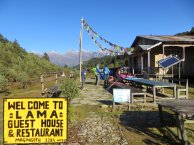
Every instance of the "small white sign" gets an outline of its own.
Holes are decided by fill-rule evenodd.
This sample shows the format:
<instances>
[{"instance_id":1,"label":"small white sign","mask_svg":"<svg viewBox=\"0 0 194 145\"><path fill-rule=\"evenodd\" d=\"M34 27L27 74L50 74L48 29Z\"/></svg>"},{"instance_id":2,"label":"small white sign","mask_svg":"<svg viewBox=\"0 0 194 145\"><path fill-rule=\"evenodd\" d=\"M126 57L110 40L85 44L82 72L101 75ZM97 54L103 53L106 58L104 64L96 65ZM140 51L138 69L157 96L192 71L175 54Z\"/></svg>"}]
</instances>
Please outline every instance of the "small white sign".
<instances>
[{"instance_id":1,"label":"small white sign","mask_svg":"<svg viewBox=\"0 0 194 145\"><path fill-rule=\"evenodd\" d=\"M114 102L120 103L125 102L130 102L130 89L113 89L113 96Z\"/></svg>"}]
</instances>

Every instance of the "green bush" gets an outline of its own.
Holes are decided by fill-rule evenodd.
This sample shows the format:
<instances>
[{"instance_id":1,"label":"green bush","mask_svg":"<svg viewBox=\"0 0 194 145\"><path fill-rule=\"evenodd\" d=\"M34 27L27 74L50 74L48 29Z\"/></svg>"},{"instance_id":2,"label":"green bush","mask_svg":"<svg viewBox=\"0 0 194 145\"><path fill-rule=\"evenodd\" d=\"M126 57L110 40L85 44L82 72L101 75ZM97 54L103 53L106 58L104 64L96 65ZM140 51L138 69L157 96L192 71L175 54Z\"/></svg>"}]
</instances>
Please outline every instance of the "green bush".
<instances>
[{"instance_id":1,"label":"green bush","mask_svg":"<svg viewBox=\"0 0 194 145\"><path fill-rule=\"evenodd\" d=\"M68 106L67 110L68 116L68 123L71 123L73 118L73 107L71 103L71 100L76 97L79 96L79 92L80 94L78 86L75 80L73 79L64 79L61 84L62 84L61 87L62 92L63 96L68 98Z\"/></svg>"},{"instance_id":2,"label":"green bush","mask_svg":"<svg viewBox=\"0 0 194 145\"><path fill-rule=\"evenodd\" d=\"M78 96L79 96L79 89L77 84L75 80L73 79L64 79L62 82L61 88L62 92L63 95L68 98L69 102L70 101L74 98Z\"/></svg>"},{"instance_id":3,"label":"green bush","mask_svg":"<svg viewBox=\"0 0 194 145\"><path fill-rule=\"evenodd\" d=\"M8 91L6 87L7 79L5 78L6 77L0 74L0 93L8 93Z\"/></svg>"},{"instance_id":4,"label":"green bush","mask_svg":"<svg viewBox=\"0 0 194 145\"><path fill-rule=\"evenodd\" d=\"M30 78L27 73L23 72L21 72L20 75L17 76L17 81L20 82L22 88L25 89L26 88L28 83L29 83L30 79Z\"/></svg>"}]
</instances>

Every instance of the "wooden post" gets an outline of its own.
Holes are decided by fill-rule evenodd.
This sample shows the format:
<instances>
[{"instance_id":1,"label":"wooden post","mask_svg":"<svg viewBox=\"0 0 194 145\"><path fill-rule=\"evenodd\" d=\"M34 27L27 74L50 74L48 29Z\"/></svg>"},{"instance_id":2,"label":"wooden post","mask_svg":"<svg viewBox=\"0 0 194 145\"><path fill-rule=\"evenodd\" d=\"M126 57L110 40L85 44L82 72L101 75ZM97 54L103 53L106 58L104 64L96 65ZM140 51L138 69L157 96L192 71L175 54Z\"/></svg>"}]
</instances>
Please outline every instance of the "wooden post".
<instances>
[{"instance_id":1,"label":"wooden post","mask_svg":"<svg viewBox=\"0 0 194 145\"><path fill-rule=\"evenodd\" d=\"M176 90L177 92L176 88L176 84L175 86L174 84L173 93L175 99L178 99L177 94ZM179 80L179 82L180 82L180 81Z\"/></svg>"},{"instance_id":2,"label":"wooden post","mask_svg":"<svg viewBox=\"0 0 194 145\"><path fill-rule=\"evenodd\" d=\"M44 94L44 82L43 75L42 73L40 78L41 84L41 93Z\"/></svg>"},{"instance_id":3,"label":"wooden post","mask_svg":"<svg viewBox=\"0 0 194 145\"><path fill-rule=\"evenodd\" d=\"M161 127L165 126L164 125L164 121L163 117L162 106L158 104L158 108L159 112L160 120Z\"/></svg>"},{"instance_id":4,"label":"wooden post","mask_svg":"<svg viewBox=\"0 0 194 145\"><path fill-rule=\"evenodd\" d=\"M179 62L179 80L181 76L180 73L181 69L180 68L180 63L182 62ZM179 82L179 86L181 84L180 80Z\"/></svg>"},{"instance_id":5,"label":"wooden post","mask_svg":"<svg viewBox=\"0 0 194 145\"><path fill-rule=\"evenodd\" d=\"M183 75L185 73L184 70L185 68L184 67L185 55L185 46L183 46L183 60L182 65Z\"/></svg>"},{"instance_id":6,"label":"wooden post","mask_svg":"<svg viewBox=\"0 0 194 145\"><path fill-rule=\"evenodd\" d=\"M134 76L134 57L131 57L132 63L132 73Z\"/></svg>"},{"instance_id":7,"label":"wooden post","mask_svg":"<svg viewBox=\"0 0 194 145\"><path fill-rule=\"evenodd\" d=\"M150 51L148 51L148 66L147 70L148 78L149 80L150 72Z\"/></svg>"},{"instance_id":8,"label":"wooden post","mask_svg":"<svg viewBox=\"0 0 194 145\"><path fill-rule=\"evenodd\" d=\"M164 50L165 52L164 47L166 46L162 45L163 49L163 60L164 58L164 52L165 54Z\"/></svg>"},{"instance_id":9,"label":"wooden post","mask_svg":"<svg viewBox=\"0 0 194 145\"><path fill-rule=\"evenodd\" d=\"M172 64L172 78L175 78L174 77L173 69L174 69L173 65ZM172 79L172 83L173 83L173 79Z\"/></svg>"},{"instance_id":10,"label":"wooden post","mask_svg":"<svg viewBox=\"0 0 194 145\"><path fill-rule=\"evenodd\" d=\"M116 111L115 110L115 105L114 96L113 98L112 102L113 100L112 108L112 112Z\"/></svg>"},{"instance_id":11,"label":"wooden post","mask_svg":"<svg viewBox=\"0 0 194 145\"><path fill-rule=\"evenodd\" d=\"M57 84L58 76L56 72L55 77L55 84Z\"/></svg>"},{"instance_id":12,"label":"wooden post","mask_svg":"<svg viewBox=\"0 0 194 145\"><path fill-rule=\"evenodd\" d=\"M165 53L164 55L165 52L164 47L166 46L162 45L163 49L163 60L164 58ZM163 69L163 78L165 74L165 72L164 67Z\"/></svg>"},{"instance_id":13,"label":"wooden post","mask_svg":"<svg viewBox=\"0 0 194 145\"><path fill-rule=\"evenodd\" d=\"M143 55L141 55L141 74L143 71Z\"/></svg>"},{"instance_id":14,"label":"wooden post","mask_svg":"<svg viewBox=\"0 0 194 145\"><path fill-rule=\"evenodd\" d=\"M156 99L156 88L157 87L153 86L153 103L155 103Z\"/></svg>"},{"instance_id":15,"label":"wooden post","mask_svg":"<svg viewBox=\"0 0 194 145\"><path fill-rule=\"evenodd\" d=\"M81 77L82 63L82 38L83 24L83 18L81 19L81 23L80 36L80 43L79 47L80 45L79 58L80 72L80 83L81 81Z\"/></svg>"}]
</instances>

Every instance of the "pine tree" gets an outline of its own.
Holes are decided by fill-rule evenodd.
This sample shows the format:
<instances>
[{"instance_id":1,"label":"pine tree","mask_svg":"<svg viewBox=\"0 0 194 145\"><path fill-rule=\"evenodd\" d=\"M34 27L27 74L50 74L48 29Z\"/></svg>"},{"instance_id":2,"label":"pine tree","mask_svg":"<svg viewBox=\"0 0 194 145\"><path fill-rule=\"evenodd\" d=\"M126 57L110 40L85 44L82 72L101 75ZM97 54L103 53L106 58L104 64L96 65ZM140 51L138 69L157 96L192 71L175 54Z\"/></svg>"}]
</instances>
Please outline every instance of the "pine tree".
<instances>
[{"instance_id":1,"label":"pine tree","mask_svg":"<svg viewBox=\"0 0 194 145\"><path fill-rule=\"evenodd\" d=\"M50 59L47 53L45 52L43 56L43 58L49 61L50 61Z\"/></svg>"}]
</instances>

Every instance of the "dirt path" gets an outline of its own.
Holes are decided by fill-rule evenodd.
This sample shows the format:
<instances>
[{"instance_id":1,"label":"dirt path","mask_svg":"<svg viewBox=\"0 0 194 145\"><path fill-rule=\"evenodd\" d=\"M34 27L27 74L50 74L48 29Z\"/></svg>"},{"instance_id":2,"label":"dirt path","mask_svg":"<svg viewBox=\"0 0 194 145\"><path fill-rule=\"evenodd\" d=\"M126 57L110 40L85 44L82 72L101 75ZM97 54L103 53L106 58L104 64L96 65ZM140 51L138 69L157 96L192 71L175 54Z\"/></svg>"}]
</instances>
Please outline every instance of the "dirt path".
<instances>
[{"instance_id":1,"label":"dirt path","mask_svg":"<svg viewBox=\"0 0 194 145\"><path fill-rule=\"evenodd\" d=\"M74 99L72 102L75 106L78 105L102 105L103 103L103 101L107 101L107 102L112 100L112 94L108 92L108 91L104 89L102 85L103 85L103 81L101 79L100 84L97 88L94 84L95 79L94 81L94 79L87 79L86 84L84 90L81 90L81 94L80 97Z\"/></svg>"},{"instance_id":2,"label":"dirt path","mask_svg":"<svg viewBox=\"0 0 194 145\"><path fill-rule=\"evenodd\" d=\"M88 79L86 83L86 88L81 91L80 97L74 99L72 102L75 108L85 107L86 114L84 118L83 118L81 122L77 122L77 131L76 133L77 143L82 144L105 144L109 145L114 144L123 145L127 144L134 145L146 145L150 144L157 145L172 144L171 139L165 138L161 132L160 127L160 123L157 109L156 105L150 104L137 104L133 107L131 111L126 111L122 107L113 113L111 112L112 102L112 94L103 88L103 82L102 80L98 88L95 88L94 83L95 79Z\"/></svg>"},{"instance_id":3,"label":"dirt path","mask_svg":"<svg viewBox=\"0 0 194 145\"><path fill-rule=\"evenodd\" d=\"M112 97L111 93L110 93L103 88L103 82L100 82L100 84L97 88L94 84L94 79L91 79L87 80L85 89L81 91L81 96L72 100L72 104L76 107L82 108L81 107L85 106L85 111L87 111L85 118L80 122L78 124L79 127L77 132L77 136L79 144L123 144L127 145L128 144L122 133L121 129L114 117L109 114L105 114L110 106L111 104Z\"/></svg>"}]
</instances>

